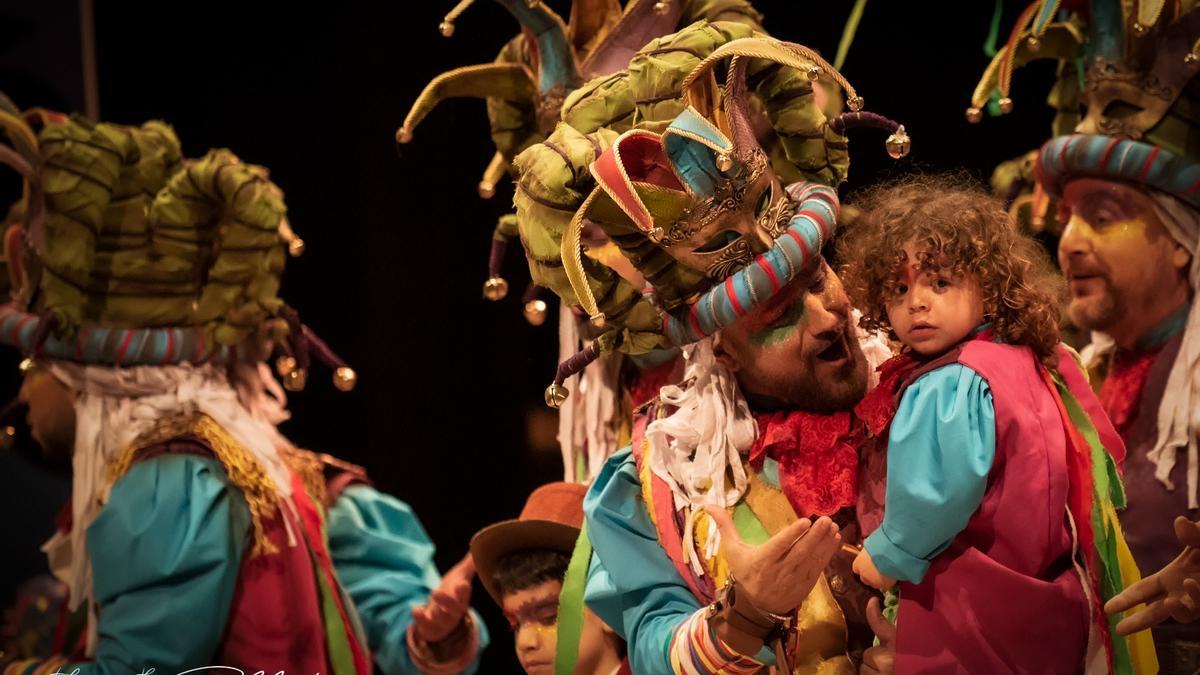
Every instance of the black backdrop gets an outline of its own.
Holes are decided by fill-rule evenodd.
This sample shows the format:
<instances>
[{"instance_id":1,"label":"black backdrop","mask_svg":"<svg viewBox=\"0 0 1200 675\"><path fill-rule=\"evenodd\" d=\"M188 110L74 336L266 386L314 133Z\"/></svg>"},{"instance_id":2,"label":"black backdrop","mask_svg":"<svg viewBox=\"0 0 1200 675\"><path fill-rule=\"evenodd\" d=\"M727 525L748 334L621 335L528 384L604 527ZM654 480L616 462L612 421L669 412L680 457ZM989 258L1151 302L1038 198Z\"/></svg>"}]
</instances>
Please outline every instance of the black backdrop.
<instances>
[{"instance_id":1,"label":"black backdrop","mask_svg":"<svg viewBox=\"0 0 1200 675\"><path fill-rule=\"evenodd\" d=\"M555 321L534 329L520 315L518 297L527 275L519 255L511 250L505 273L515 290L504 303L487 303L480 296L492 226L512 198L507 186L490 202L477 197L474 185L492 153L482 101L447 101L417 130L414 142L397 150L392 135L424 84L444 69L488 61L518 28L497 4L480 1L459 21L455 37L443 39L436 28L452 1L257 3L212 0L204 3L100 2L95 14L101 119L128 124L159 117L173 124L189 157L213 147L228 147L245 160L267 166L286 194L290 221L308 245L306 255L289 263L283 294L309 324L358 370L361 384L349 395L335 392L320 369L311 374L308 390L292 397L286 432L300 443L368 466L378 486L412 504L438 546L437 562L444 569L460 557L471 534L487 523L515 516L531 488L561 476L557 452L529 449L528 420L545 420L541 398L556 359ZM914 140L910 158L894 163L883 151L883 135L867 130L851 136L853 171L843 193L910 169L965 169L985 179L995 164L1035 146L1047 136L1052 112L1042 103L1054 73L1048 63L1017 73L1014 114L972 127L962 114L987 59L982 50L994 3L876 1L870 3L843 71L873 110L903 122ZM0 4L0 87L22 107L83 109L79 6L69 0L5 1ZM0 599L6 602L17 582L44 567L36 545L52 532L52 516L67 495L65 483L10 453L0 453ZM852 2L758 1L769 32L833 55ZM518 672L504 621L478 586L475 597L494 635L482 672ZM0 355L0 397L16 393L16 356ZM6 205L18 190L15 178L0 183ZM1018 7L1009 6L1001 26L1011 27ZM565 15L567 2L551 2Z\"/></svg>"}]
</instances>

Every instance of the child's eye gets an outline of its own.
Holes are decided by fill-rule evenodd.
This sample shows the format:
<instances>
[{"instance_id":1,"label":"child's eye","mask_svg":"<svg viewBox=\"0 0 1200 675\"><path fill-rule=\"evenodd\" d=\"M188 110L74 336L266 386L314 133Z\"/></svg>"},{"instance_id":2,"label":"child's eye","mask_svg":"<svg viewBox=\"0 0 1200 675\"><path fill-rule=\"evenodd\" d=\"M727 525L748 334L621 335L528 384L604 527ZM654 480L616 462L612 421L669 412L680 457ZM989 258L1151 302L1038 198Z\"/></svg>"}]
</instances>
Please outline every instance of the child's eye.
<instances>
[{"instance_id":1,"label":"child's eye","mask_svg":"<svg viewBox=\"0 0 1200 675\"><path fill-rule=\"evenodd\" d=\"M557 622L558 617L556 609L541 614L537 619L540 624L547 627L554 626Z\"/></svg>"},{"instance_id":2,"label":"child's eye","mask_svg":"<svg viewBox=\"0 0 1200 675\"><path fill-rule=\"evenodd\" d=\"M952 285L950 280L940 277L935 279L934 283L934 287L939 290L946 289Z\"/></svg>"},{"instance_id":3,"label":"child's eye","mask_svg":"<svg viewBox=\"0 0 1200 675\"><path fill-rule=\"evenodd\" d=\"M907 284L898 284L895 289L896 294L901 296L906 294L909 290Z\"/></svg>"}]
</instances>

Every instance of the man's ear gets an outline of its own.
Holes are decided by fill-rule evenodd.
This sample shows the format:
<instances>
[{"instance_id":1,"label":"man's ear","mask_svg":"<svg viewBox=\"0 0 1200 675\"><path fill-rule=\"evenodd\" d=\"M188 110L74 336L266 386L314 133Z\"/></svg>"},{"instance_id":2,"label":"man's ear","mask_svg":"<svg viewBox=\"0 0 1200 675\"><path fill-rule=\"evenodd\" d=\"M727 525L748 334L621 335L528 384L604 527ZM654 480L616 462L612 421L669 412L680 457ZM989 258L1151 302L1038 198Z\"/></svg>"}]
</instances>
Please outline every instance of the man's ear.
<instances>
[{"instance_id":1,"label":"man's ear","mask_svg":"<svg viewBox=\"0 0 1200 675\"><path fill-rule=\"evenodd\" d=\"M713 339L713 350L716 360L730 372L735 373L740 370L740 363L727 347L727 341L723 340L721 333L717 333Z\"/></svg>"},{"instance_id":2,"label":"man's ear","mask_svg":"<svg viewBox=\"0 0 1200 675\"><path fill-rule=\"evenodd\" d=\"M1175 241L1171 261L1172 265L1178 270L1186 272L1190 265L1192 257L1185 247Z\"/></svg>"}]
</instances>

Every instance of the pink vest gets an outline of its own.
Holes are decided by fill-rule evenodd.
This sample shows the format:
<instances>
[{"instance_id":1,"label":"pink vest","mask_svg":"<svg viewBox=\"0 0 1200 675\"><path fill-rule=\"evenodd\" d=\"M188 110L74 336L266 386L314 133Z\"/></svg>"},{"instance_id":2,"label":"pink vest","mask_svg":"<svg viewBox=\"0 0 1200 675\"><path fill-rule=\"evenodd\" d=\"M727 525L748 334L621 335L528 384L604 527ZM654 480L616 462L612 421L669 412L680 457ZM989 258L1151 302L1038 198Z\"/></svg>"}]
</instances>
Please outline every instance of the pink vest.
<instances>
[{"instance_id":1,"label":"pink vest","mask_svg":"<svg viewBox=\"0 0 1200 675\"><path fill-rule=\"evenodd\" d=\"M1083 584L1071 561L1073 538L1068 516L1069 475L1066 433L1053 395L1042 379L1035 356L1030 349L973 339L963 345L957 360L983 377L990 385L995 409L996 455L982 503L963 530L945 551L935 557L922 584L900 583L896 664L896 673L1076 673L1081 670L1087 646L1090 616ZM1083 379L1070 356L1061 356L1060 368L1070 388L1089 412L1100 409L1089 389L1077 386Z\"/></svg>"}]
</instances>

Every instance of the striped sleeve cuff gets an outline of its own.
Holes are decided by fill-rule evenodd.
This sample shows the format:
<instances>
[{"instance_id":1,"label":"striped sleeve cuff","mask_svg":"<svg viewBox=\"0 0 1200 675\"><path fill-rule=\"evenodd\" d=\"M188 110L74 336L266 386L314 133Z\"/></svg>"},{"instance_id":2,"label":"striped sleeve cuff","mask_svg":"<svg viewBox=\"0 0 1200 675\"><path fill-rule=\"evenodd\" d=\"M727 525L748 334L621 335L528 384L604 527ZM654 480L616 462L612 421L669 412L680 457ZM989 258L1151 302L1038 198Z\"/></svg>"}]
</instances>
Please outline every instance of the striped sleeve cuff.
<instances>
[{"instance_id":1,"label":"striped sleeve cuff","mask_svg":"<svg viewBox=\"0 0 1200 675\"><path fill-rule=\"evenodd\" d=\"M672 671L675 675L739 675L755 673L763 667L763 663L755 659L739 654L727 645L717 636L707 620L707 608L701 608L684 622L675 633L670 648L670 655Z\"/></svg>"}]
</instances>

